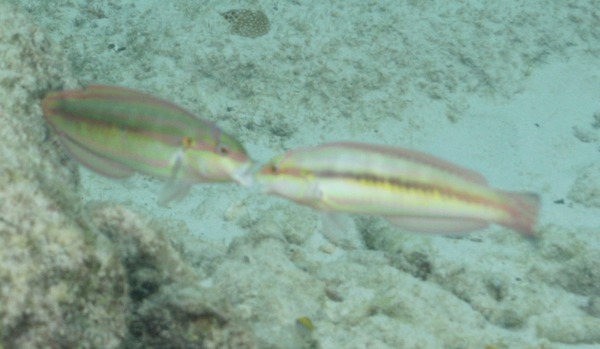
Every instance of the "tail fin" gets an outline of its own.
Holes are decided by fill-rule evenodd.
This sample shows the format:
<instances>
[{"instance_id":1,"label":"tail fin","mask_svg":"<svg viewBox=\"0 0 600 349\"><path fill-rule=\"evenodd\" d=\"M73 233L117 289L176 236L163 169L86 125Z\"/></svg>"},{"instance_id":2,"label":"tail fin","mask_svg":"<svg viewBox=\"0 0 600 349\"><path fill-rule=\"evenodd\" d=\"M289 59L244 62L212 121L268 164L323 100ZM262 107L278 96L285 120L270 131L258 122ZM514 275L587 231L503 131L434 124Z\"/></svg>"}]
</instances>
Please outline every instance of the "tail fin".
<instances>
[{"instance_id":1,"label":"tail fin","mask_svg":"<svg viewBox=\"0 0 600 349\"><path fill-rule=\"evenodd\" d=\"M528 192L522 193L506 192L507 198L509 200L508 209L511 219L506 222L502 222L501 224L522 234L529 238L537 238L537 232L533 229L538 220L540 207L540 198L538 194Z\"/></svg>"}]
</instances>

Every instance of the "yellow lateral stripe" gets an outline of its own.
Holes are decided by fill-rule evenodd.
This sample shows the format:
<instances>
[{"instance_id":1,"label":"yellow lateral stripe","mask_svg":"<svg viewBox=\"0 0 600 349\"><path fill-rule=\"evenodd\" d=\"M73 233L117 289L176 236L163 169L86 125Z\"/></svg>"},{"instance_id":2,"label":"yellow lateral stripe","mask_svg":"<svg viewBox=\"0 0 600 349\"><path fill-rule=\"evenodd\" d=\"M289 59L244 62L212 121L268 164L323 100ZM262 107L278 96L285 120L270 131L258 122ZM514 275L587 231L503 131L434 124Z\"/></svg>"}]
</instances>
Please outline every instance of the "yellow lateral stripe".
<instances>
[{"instance_id":1,"label":"yellow lateral stripe","mask_svg":"<svg viewBox=\"0 0 600 349\"><path fill-rule=\"evenodd\" d=\"M317 178L324 180L337 180L346 181L349 187L355 186L374 192L365 199L371 199L379 192L384 191L398 198L398 202L409 203L420 202L430 204L435 202L447 205L457 210L461 208L473 211L486 211L490 210L496 213L504 212L505 204L500 197L496 195L495 190L484 187L474 189L478 191L469 190L466 186L454 188L433 184L422 183L415 181L377 177L371 174L362 175L327 172L315 173ZM347 200L354 201L360 201L364 198L354 192L348 191L330 200L340 203ZM467 182L466 185L476 185ZM337 210L345 207L336 207Z\"/></svg>"}]
</instances>

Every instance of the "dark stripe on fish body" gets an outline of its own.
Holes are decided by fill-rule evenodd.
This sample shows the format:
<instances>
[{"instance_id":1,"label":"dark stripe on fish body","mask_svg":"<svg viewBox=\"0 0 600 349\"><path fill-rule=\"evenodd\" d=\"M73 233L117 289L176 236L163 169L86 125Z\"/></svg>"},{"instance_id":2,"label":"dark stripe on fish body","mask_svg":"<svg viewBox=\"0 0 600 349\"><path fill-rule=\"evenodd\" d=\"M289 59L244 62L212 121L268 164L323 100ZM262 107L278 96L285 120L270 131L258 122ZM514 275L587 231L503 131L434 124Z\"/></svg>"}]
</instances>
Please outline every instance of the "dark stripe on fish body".
<instances>
[{"instance_id":1,"label":"dark stripe on fish body","mask_svg":"<svg viewBox=\"0 0 600 349\"><path fill-rule=\"evenodd\" d=\"M401 193L413 191L419 192L425 195L436 195L452 200L456 200L475 204L479 204L497 209L503 209L503 206L475 195L455 191L450 188L437 185L419 183L414 181L391 178L384 178L371 173L363 173L359 174L353 173L347 173L332 171L322 171L314 173L317 177L322 178L350 180L355 180L363 184L374 186L382 186Z\"/></svg>"},{"instance_id":2,"label":"dark stripe on fish body","mask_svg":"<svg viewBox=\"0 0 600 349\"><path fill-rule=\"evenodd\" d=\"M141 125L145 128L154 126L159 127L163 130L167 127L180 130L196 129L200 127L212 127L212 123L197 118L189 112L175 105L148 97L142 99L127 95L116 97L100 95L91 95L75 96L64 98L57 97L56 107L52 109L54 113L81 120L102 120L112 124Z\"/></svg>"},{"instance_id":3,"label":"dark stripe on fish body","mask_svg":"<svg viewBox=\"0 0 600 349\"><path fill-rule=\"evenodd\" d=\"M81 91L70 91L59 93L47 102L54 104L49 119L62 118L79 124L86 123L92 132L91 127L105 130L117 128L123 132L145 136L150 136L174 146L180 146L182 137L188 137L197 141L202 148L213 150L220 140L221 132L215 124L198 118L188 111L170 102L136 91L124 88L95 85ZM201 146L207 143L211 146Z\"/></svg>"},{"instance_id":4,"label":"dark stripe on fish body","mask_svg":"<svg viewBox=\"0 0 600 349\"><path fill-rule=\"evenodd\" d=\"M105 132L112 133L118 130L124 136L139 137L149 137L157 141L161 141L174 146L179 146L183 138L186 137L185 133L191 133L189 129L185 132L186 129L176 128L175 126L171 126L169 131L163 124L161 127L148 127L148 123L132 122L123 123L99 118L91 118L74 113L66 112L62 112L60 116L74 123L80 127L86 126L89 132ZM127 120L131 122L131 118L124 116L119 121Z\"/></svg>"}]
</instances>

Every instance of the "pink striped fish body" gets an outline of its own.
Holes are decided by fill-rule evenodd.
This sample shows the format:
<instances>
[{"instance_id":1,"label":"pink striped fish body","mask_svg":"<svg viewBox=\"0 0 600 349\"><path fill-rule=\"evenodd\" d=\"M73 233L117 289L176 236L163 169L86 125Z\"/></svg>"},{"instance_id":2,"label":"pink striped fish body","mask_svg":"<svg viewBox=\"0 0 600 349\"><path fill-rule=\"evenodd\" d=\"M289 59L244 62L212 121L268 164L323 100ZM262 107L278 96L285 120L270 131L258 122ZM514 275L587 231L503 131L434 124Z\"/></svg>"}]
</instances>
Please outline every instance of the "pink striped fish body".
<instances>
[{"instance_id":1,"label":"pink striped fish body","mask_svg":"<svg viewBox=\"0 0 600 349\"><path fill-rule=\"evenodd\" d=\"M120 178L129 176L135 172L155 177L167 181L167 186L161 198L162 203L184 196L194 183L236 180L244 175L251 163L243 147L238 141L209 122L198 119L191 113L167 101L137 91L115 86L92 85L85 89L49 93L42 102L45 118L73 157L89 168L106 176Z\"/></svg>"},{"instance_id":2,"label":"pink striped fish body","mask_svg":"<svg viewBox=\"0 0 600 349\"><path fill-rule=\"evenodd\" d=\"M485 227L490 223L500 224L532 237L539 210L539 200L537 195L529 193L511 193L490 188L480 174L426 154L404 149L357 143L346 142L329 144L290 151L271 160L255 176L255 180L265 192L281 196L302 204L327 212L343 212L382 216L392 223L412 231L448 233L468 231Z\"/></svg>"}]
</instances>

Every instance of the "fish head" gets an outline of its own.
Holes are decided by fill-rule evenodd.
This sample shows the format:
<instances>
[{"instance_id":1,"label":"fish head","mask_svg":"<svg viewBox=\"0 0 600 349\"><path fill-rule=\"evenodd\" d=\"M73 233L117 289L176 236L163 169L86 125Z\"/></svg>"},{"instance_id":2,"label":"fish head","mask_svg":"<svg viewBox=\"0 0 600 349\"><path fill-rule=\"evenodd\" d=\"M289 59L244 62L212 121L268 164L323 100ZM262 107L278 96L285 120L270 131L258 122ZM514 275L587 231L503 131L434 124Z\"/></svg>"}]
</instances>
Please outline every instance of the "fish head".
<instances>
[{"instance_id":1,"label":"fish head","mask_svg":"<svg viewBox=\"0 0 600 349\"><path fill-rule=\"evenodd\" d=\"M249 173L253 163L242 144L235 138L223 132L219 132L218 136L209 141L197 142L191 141L192 145L186 150L185 161L190 173L186 176L196 182L211 182L228 181L232 180L247 187L251 182L251 177Z\"/></svg>"},{"instance_id":2,"label":"fish head","mask_svg":"<svg viewBox=\"0 0 600 349\"><path fill-rule=\"evenodd\" d=\"M287 153L275 157L269 161L254 174L254 182L263 193L280 196L304 205L313 206L320 198L320 194L318 190L316 178L311 170L301 166L301 162L298 162L293 153Z\"/></svg>"}]
</instances>

